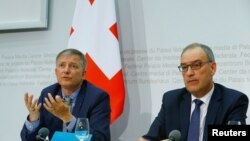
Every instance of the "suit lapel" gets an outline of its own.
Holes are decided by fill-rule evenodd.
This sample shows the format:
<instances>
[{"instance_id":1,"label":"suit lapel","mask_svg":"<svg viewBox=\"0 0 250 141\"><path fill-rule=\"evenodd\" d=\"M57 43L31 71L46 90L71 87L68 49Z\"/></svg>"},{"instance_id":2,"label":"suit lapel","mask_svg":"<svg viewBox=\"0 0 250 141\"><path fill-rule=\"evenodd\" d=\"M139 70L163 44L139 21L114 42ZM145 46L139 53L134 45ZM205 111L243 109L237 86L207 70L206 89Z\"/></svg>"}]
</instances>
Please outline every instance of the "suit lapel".
<instances>
[{"instance_id":1,"label":"suit lapel","mask_svg":"<svg viewBox=\"0 0 250 141\"><path fill-rule=\"evenodd\" d=\"M180 104L180 127L181 133L183 137L183 138L185 141L187 136L188 130L190 117L191 101L191 94L187 92L183 95L183 97Z\"/></svg>"},{"instance_id":2,"label":"suit lapel","mask_svg":"<svg viewBox=\"0 0 250 141\"><path fill-rule=\"evenodd\" d=\"M86 81L83 81L83 83L80 90L78 95L77 96L75 104L74 108L75 107L74 109L73 107L73 112L72 113L75 117L79 117L79 114L82 108L84 102L84 98L86 93Z\"/></svg>"},{"instance_id":3,"label":"suit lapel","mask_svg":"<svg viewBox=\"0 0 250 141\"><path fill-rule=\"evenodd\" d=\"M218 88L215 83L215 88L209 103L207 112L206 117L205 125L204 134L203 138L206 139L207 139L208 129L208 125L215 124L216 124L216 120L217 114L219 112L217 112L220 106L220 101L222 97L221 96L220 92Z\"/></svg>"}]
</instances>

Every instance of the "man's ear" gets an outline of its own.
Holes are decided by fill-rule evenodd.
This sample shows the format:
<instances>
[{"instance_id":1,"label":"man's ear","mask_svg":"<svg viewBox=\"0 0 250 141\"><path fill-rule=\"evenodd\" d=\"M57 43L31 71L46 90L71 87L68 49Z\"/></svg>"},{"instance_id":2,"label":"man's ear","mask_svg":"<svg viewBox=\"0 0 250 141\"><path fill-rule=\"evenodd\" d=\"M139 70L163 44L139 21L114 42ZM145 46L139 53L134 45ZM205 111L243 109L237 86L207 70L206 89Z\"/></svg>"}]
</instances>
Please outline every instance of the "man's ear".
<instances>
[{"instance_id":1,"label":"man's ear","mask_svg":"<svg viewBox=\"0 0 250 141\"><path fill-rule=\"evenodd\" d=\"M86 75L86 71L85 69L82 73L82 80L84 80Z\"/></svg>"},{"instance_id":2,"label":"man's ear","mask_svg":"<svg viewBox=\"0 0 250 141\"><path fill-rule=\"evenodd\" d=\"M215 74L217 69L217 65L216 62L212 61L214 62L211 62L211 68L210 66L211 70L211 74L214 75Z\"/></svg>"}]
</instances>

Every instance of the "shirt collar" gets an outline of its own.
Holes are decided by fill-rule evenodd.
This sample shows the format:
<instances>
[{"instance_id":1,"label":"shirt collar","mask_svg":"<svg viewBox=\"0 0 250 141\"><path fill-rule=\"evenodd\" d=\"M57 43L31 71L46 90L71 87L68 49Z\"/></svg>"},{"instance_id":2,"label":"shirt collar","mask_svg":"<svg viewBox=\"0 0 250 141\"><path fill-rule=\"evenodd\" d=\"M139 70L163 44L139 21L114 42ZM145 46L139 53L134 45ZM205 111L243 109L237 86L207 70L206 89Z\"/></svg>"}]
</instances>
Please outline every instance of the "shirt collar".
<instances>
[{"instance_id":1,"label":"shirt collar","mask_svg":"<svg viewBox=\"0 0 250 141\"><path fill-rule=\"evenodd\" d=\"M73 101L74 103L76 99L76 98L78 95L81 87L77 89L70 95L70 97ZM64 93L62 91L62 97L65 98L66 97Z\"/></svg>"},{"instance_id":2,"label":"shirt collar","mask_svg":"<svg viewBox=\"0 0 250 141\"><path fill-rule=\"evenodd\" d=\"M209 102L213 93L214 89L214 83L213 86L211 90L205 95L203 97L199 98L202 102L203 101L204 104L208 105ZM191 95L192 97L192 101L195 99L197 99L195 96Z\"/></svg>"}]
</instances>

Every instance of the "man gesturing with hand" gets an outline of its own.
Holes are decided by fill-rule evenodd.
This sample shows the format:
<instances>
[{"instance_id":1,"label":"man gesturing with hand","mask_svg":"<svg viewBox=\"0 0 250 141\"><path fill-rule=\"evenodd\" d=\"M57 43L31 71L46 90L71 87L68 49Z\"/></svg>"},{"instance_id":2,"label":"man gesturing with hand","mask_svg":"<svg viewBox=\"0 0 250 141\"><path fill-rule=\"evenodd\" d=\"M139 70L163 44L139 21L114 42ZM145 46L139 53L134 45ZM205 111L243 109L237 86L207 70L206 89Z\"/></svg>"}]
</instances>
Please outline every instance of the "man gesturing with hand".
<instances>
[{"instance_id":1,"label":"man gesturing with hand","mask_svg":"<svg viewBox=\"0 0 250 141\"><path fill-rule=\"evenodd\" d=\"M25 104L29 114L26 119L23 127L21 131L21 135L22 141L35 141L37 135L40 128L44 127L48 128L50 132L49 139L51 139L55 131L59 131L74 132L74 128L76 123L76 118L88 118L90 123L90 134L93 134L91 141L110 141L110 112L111 112L109 100L109 95L104 91L85 80L86 68L87 63L85 58L83 54L79 51L75 49L65 49L58 54L56 58L56 66L55 71L56 77L58 82L47 87L42 90L38 100L34 96L27 93L25 93L24 98ZM66 103L64 99L70 99L70 106Z\"/></svg>"}]
</instances>

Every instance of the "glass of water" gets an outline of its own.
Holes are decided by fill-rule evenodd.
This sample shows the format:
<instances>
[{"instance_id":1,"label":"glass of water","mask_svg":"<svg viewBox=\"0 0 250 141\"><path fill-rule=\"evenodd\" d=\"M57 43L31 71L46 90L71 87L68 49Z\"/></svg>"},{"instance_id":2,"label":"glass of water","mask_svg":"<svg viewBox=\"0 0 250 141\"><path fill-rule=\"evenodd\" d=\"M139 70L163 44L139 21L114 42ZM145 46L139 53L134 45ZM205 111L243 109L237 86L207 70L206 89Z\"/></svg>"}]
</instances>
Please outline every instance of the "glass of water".
<instances>
[{"instance_id":1,"label":"glass of water","mask_svg":"<svg viewBox=\"0 0 250 141\"><path fill-rule=\"evenodd\" d=\"M229 120L227 124L230 125L241 125L241 121L234 120L230 120L230 122Z\"/></svg>"},{"instance_id":2,"label":"glass of water","mask_svg":"<svg viewBox=\"0 0 250 141\"><path fill-rule=\"evenodd\" d=\"M89 123L88 118L78 118L76 123L75 130L75 135L78 139L80 141L85 141L89 136Z\"/></svg>"}]
</instances>

